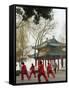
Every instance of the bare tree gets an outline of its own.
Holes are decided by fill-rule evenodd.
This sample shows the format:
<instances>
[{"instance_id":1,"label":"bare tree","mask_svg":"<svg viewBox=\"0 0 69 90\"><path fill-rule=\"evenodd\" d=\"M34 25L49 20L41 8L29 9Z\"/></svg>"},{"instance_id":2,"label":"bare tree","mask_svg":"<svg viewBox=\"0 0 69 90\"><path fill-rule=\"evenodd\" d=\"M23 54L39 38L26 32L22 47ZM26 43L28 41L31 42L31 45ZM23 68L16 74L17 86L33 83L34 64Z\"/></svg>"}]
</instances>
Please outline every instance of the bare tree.
<instances>
[{"instance_id":1,"label":"bare tree","mask_svg":"<svg viewBox=\"0 0 69 90\"><path fill-rule=\"evenodd\" d=\"M40 26L39 24L39 29L35 29L35 27L32 27L32 31L30 32L32 36L35 40L35 44L38 45L40 45L43 41L43 40L46 36L46 34L50 33L48 32L52 32L52 31L55 27L55 22L53 20L53 22L49 20L45 20L43 28L40 30Z\"/></svg>"},{"instance_id":2,"label":"bare tree","mask_svg":"<svg viewBox=\"0 0 69 90\"><path fill-rule=\"evenodd\" d=\"M24 56L25 52L26 54L30 51L26 51L28 52L26 53L25 50L27 46L28 40L28 32L33 36L35 40L35 44L41 44L44 36L47 35L45 34L49 32L49 29L50 31L53 27L53 24L50 23L50 20L52 20L51 14L50 14L52 10L52 8L46 8L40 7L42 8L34 7L27 7L23 6L25 7L16 7L16 15L18 15L18 18L15 20L17 21L19 17L20 21L18 22L16 22L16 34L17 32L16 37L16 53L19 49L19 53L21 53L16 55L19 55ZM33 28L30 30L27 29L30 27L30 23L29 19L31 18L34 17L32 20L33 24L34 22L35 28ZM45 23L42 29L40 23L40 18L43 17L45 19ZM38 29L38 30L35 29L37 25ZM32 26L34 25L32 24L31 24Z\"/></svg>"}]
</instances>

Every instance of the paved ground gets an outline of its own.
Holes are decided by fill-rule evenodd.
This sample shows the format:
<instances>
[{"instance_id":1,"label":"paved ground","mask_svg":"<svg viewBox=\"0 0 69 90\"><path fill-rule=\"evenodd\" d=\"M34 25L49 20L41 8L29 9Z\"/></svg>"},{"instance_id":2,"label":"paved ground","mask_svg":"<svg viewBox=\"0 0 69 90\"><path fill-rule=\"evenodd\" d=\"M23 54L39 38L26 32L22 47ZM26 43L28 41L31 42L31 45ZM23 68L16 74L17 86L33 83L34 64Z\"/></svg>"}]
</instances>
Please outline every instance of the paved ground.
<instances>
[{"instance_id":1,"label":"paved ground","mask_svg":"<svg viewBox=\"0 0 69 90\"><path fill-rule=\"evenodd\" d=\"M66 79L66 75L65 71L57 71L55 79L53 79L53 78L50 74L49 81L65 81ZM34 78L33 74L31 78L29 81L25 75L24 77L26 78L23 80L21 80L21 75L20 75L16 77L16 83L34 83L38 82L38 78ZM43 77L42 75L41 78L41 82L46 82Z\"/></svg>"}]
</instances>

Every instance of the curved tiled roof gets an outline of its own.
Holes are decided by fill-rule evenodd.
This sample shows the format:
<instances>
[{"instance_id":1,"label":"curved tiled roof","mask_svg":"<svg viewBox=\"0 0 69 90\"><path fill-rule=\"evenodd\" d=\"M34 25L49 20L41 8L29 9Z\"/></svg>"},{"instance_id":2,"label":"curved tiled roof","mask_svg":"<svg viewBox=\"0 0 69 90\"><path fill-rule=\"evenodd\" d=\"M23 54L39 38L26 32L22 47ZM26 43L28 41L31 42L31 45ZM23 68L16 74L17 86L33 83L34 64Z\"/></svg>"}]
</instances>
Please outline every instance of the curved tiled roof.
<instances>
[{"instance_id":1,"label":"curved tiled roof","mask_svg":"<svg viewBox=\"0 0 69 90\"><path fill-rule=\"evenodd\" d=\"M45 47L53 46L54 47L65 47L66 45L66 44L58 41L54 38L50 39L46 41L41 44L36 46L37 49ZM35 48L34 46L33 48Z\"/></svg>"}]
</instances>

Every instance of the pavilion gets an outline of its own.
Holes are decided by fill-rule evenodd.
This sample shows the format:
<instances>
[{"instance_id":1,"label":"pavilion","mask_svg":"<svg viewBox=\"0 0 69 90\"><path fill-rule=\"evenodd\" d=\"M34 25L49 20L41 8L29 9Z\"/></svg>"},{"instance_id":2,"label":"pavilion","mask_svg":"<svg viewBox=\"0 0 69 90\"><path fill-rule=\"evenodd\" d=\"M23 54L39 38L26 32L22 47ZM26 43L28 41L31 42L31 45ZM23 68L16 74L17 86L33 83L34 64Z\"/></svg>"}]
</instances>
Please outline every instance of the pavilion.
<instances>
[{"instance_id":1,"label":"pavilion","mask_svg":"<svg viewBox=\"0 0 69 90\"><path fill-rule=\"evenodd\" d=\"M58 67L58 71L60 68L59 67L61 64L61 67L65 66L64 63L65 65L64 60L65 58L66 60L66 44L64 43L62 43L56 40L54 36L53 37L52 39L48 39L47 37L46 41L41 44L36 46L35 48L35 46L31 47L35 50L35 53L32 55L28 55L31 57L35 59L35 66L37 66L38 61L41 60L42 60L45 67L46 67L46 66L48 62L53 62L54 64L57 60ZM36 54L36 49L38 51ZM61 62L59 62L60 59ZM66 62L66 61L65 60L65 62Z\"/></svg>"}]
</instances>

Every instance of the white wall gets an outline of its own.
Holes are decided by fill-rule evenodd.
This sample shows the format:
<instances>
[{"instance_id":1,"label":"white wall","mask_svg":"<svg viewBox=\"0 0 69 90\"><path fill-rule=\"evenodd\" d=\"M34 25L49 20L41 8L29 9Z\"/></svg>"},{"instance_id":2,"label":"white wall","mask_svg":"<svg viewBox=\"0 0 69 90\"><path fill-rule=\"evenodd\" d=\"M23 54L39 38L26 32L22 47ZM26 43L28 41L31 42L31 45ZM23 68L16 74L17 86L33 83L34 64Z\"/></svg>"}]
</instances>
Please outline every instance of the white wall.
<instances>
[{"instance_id":1,"label":"white wall","mask_svg":"<svg viewBox=\"0 0 69 90\"><path fill-rule=\"evenodd\" d=\"M11 4L29 4L38 5L53 6L62 6L69 7L69 0L0 0L0 90L28 90L26 89L31 90L52 90L50 89L55 90L69 90L69 83L55 84L51 84L37 85L20 86L16 86L16 88L14 85L14 87L8 84L9 70L8 72L9 68L9 57L8 59L9 55L9 41L8 43L9 39L9 21L8 23L9 19L9 10L8 6ZM69 16L69 13L68 14Z\"/></svg>"}]
</instances>

